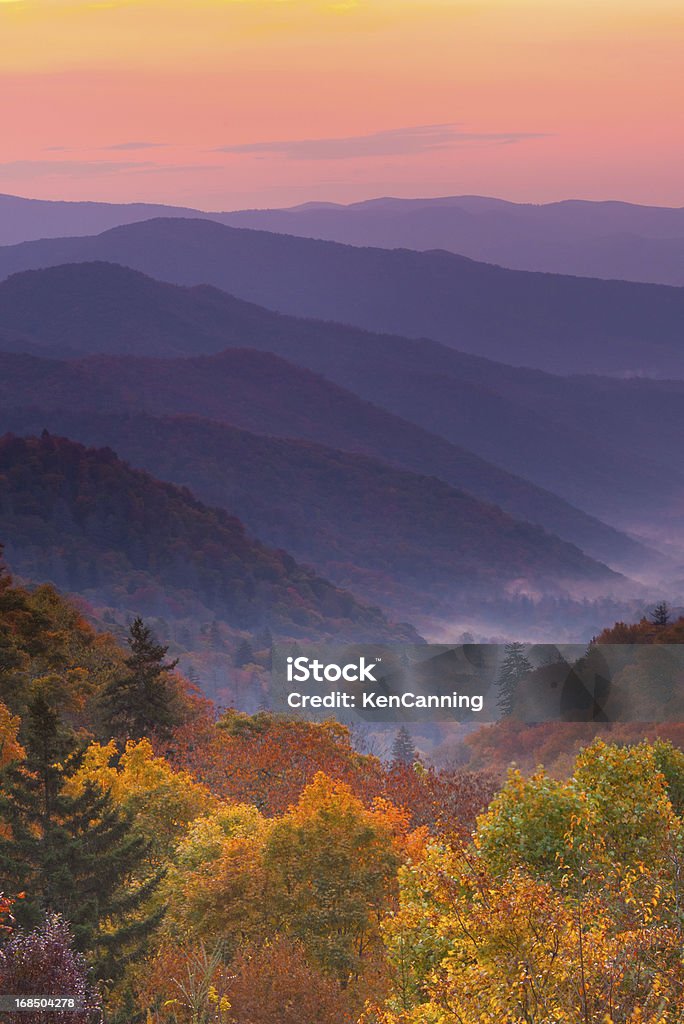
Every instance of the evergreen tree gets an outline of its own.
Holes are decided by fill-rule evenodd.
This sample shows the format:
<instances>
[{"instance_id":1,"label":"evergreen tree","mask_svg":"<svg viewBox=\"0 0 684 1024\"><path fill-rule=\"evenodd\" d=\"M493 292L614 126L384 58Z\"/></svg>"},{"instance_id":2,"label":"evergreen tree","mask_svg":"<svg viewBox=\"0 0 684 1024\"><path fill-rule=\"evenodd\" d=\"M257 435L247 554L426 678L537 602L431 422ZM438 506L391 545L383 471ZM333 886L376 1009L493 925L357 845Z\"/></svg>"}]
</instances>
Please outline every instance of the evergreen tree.
<instances>
[{"instance_id":1,"label":"evergreen tree","mask_svg":"<svg viewBox=\"0 0 684 1024\"><path fill-rule=\"evenodd\" d=\"M185 674L189 682L194 686L201 688L201 683L199 674L195 666L191 664L188 667L184 674Z\"/></svg>"},{"instance_id":2,"label":"evergreen tree","mask_svg":"<svg viewBox=\"0 0 684 1024\"><path fill-rule=\"evenodd\" d=\"M155 734L166 735L180 720L177 695L168 676L178 664L177 660L168 663L164 662L169 647L156 643L151 631L140 617L136 617L129 630L128 642L131 653L125 662L127 673L115 678L105 687L101 700L101 717L108 736L114 736L123 742L128 739L137 740Z\"/></svg>"},{"instance_id":3,"label":"evergreen tree","mask_svg":"<svg viewBox=\"0 0 684 1024\"><path fill-rule=\"evenodd\" d=\"M666 601L660 601L653 610L652 619L653 624L659 627L665 627L670 622L670 607Z\"/></svg>"},{"instance_id":4,"label":"evergreen tree","mask_svg":"<svg viewBox=\"0 0 684 1024\"><path fill-rule=\"evenodd\" d=\"M209 644L213 650L220 650L224 648L224 643L220 628L217 620L215 618L210 625L207 633Z\"/></svg>"},{"instance_id":5,"label":"evergreen tree","mask_svg":"<svg viewBox=\"0 0 684 1024\"><path fill-rule=\"evenodd\" d=\"M391 760L392 764L410 765L418 760L418 754L412 739L411 733L405 725L402 725L396 734L392 745L391 754Z\"/></svg>"},{"instance_id":6,"label":"evergreen tree","mask_svg":"<svg viewBox=\"0 0 684 1024\"><path fill-rule=\"evenodd\" d=\"M146 915L140 911L160 880L158 875L149 873L146 879L132 878L147 856L147 843L136 833L132 821L115 808L108 793L91 785L74 797L63 792L69 768L77 765L78 757L74 750L74 738L41 692L29 703L26 733L27 761L9 766L3 773L0 788L0 819L9 825L9 834L0 834L0 876L9 892L26 892L26 898L15 905L15 915L22 928L35 928L46 913L59 913L69 922L77 949L90 955L101 978L116 978L129 956L134 955L161 915Z\"/></svg>"},{"instance_id":7,"label":"evergreen tree","mask_svg":"<svg viewBox=\"0 0 684 1024\"><path fill-rule=\"evenodd\" d=\"M0 700L8 706L13 713L23 714L25 710L25 694L29 656L45 654L44 632L47 628L47 623L43 616L30 606L28 593L23 589L14 585L13 581L3 562L3 547L0 543Z\"/></svg>"},{"instance_id":8,"label":"evergreen tree","mask_svg":"<svg viewBox=\"0 0 684 1024\"><path fill-rule=\"evenodd\" d=\"M273 646L273 636L269 627L265 626L257 635L255 638L255 645L258 650L269 649Z\"/></svg>"},{"instance_id":9,"label":"evergreen tree","mask_svg":"<svg viewBox=\"0 0 684 1024\"><path fill-rule=\"evenodd\" d=\"M249 641L245 640L239 644L234 657L234 664L236 668L242 668L254 662L254 651Z\"/></svg>"},{"instance_id":10,"label":"evergreen tree","mask_svg":"<svg viewBox=\"0 0 684 1024\"><path fill-rule=\"evenodd\" d=\"M503 717L512 714L515 698L520 680L534 668L524 654L524 644L516 642L506 645L504 658L499 675L498 682L499 691L498 706Z\"/></svg>"}]
</instances>

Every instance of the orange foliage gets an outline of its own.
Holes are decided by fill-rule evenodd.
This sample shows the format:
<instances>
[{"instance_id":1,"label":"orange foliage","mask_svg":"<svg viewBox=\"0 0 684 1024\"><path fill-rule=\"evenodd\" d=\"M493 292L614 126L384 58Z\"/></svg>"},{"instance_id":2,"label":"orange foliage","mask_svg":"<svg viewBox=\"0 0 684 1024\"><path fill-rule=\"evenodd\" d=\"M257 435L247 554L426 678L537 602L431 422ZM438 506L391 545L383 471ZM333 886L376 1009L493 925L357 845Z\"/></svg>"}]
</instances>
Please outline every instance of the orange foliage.
<instances>
[{"instance_id":1,"label":"orange foliage","mask_svg":"<svg viewBox=\"0 0 684 1024\"><path fill-rule=\"evenodd\" d=\"M608 743L637 744L642 741L669 740L674 746L684 748L684 723L637 723L548 722L531 725L508 718L497 723L482 727L468 737L465 741L472 751L472 765L483 766L500 772L512 765L527 773L540 765L544 765L551 775L561 778L571 774L577 753L598 737Z\"/></svg>"},{"instance_id":2,"label":"orange foliage","mask_svg":"<svg viewBox=\"0 0 684 1024\"><path fill-rule=\"evenodd\" d=\"M469 835L474 829L477 817L486 807L499 787L499 780L495 774L487 771L449 770L437 770L419 765L406 765L396 762L385 770L383 778L383 791L392 803L406 810L414 827L426 827L434 831L448 830L450 834Z\"/></svg>"},{"instance_id":3,"label":"orange foliage","mask_svg":"<svg viewBox=\"0 0 684 1024\"><path fill-rule=\"evenodd\" d=\"M13 761L25 759L25 751L17 739L20 723L19 717L11 715L8 709L4 704L0 702L0 768L4 767Z\"/></svg>"},{"instance_id":4,"label":"orange foliage","mask_svg":"<svg viewBox=\"0 0 684 1024\"><path fill-rule=\"evenodd\" d=\"M11 932L13 919L12 914L12 908L14 904L14 900L0 891L0 932Z\"/></svg>"},{"instance_id":5,"label":"orange foliage","mask_svg":"<svg viewBox=\"0 0 684 1024\"><path fill-rule=\"evenodd\" d=\"M357 754L352 747L346 728L334 722L316 723L288 720L264 712L251 716L228 710L215 726L203 720L177 730L167 755L170 760L186 768L215 794L226 799L252 804L268 816L281 814L294 804L319 771L349 784L355 792L369 799L382 792L382 767L377 759Z\"/></svg>"},{"instance_id":6,"label":"orange foliage","mask_svg":"<svg viewBox=\"0 0 684 1024\"><path fill-rule=\"evenodd\" d=\"M296 803L318 772L346 785L367 807L383 797L405 811L410 827L427 827L436 832L448 822L449 831L468 835L474 827L476 818L486 807L498 786L498 779L494 773L463 770L443 770L396 763L385 767L376 757L358 754L354 749L347 728L335 722L316 723L289 720L264 712L251 716L229 710L216 726L202 718L175 731L172 745L165 752L170 761L185 769L220 797L253 805L269 817L281 814Z\"/></svg>"},{"instance_id":7,"label":"orange foliage","mask_svg":"<svg viewBox=\"0 0 684 1024\"><path fill-rule=\"evenodd\" d=\"M228 987L228 995L235 1024L311 1024L347 1024L353 1019L346 1008L344 996L338 983L307 962L304 950L300 944L279 936L259 949L244 949L230 966L234 977Z\"/></svg>"},{"instance_id":8,"label":"orange foliage","mask_svg":"<svg viewBox=\"0 0 684 1024\"><path fill-rule=\"evenodd\" d=\"M631 624L620 622L611 627L605 629L596 637L594 642L600 644L684 644L684 616L663 626L655 624L647 618L642 618L639 623Z\"/></svg>"}]
</instances>

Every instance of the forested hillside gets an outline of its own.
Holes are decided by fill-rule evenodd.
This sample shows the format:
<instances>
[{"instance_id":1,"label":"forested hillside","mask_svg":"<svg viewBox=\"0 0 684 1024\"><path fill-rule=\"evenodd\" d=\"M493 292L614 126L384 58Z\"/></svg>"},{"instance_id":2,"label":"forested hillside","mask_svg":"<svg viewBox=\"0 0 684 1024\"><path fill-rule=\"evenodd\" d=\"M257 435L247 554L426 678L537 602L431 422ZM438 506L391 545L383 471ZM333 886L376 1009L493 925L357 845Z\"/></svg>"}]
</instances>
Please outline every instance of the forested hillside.
<instances>
[{"instance_id":1,"label":"forested hillside","mask_svg":"<svg viewBox=\"0 0 684 1024\"><path fill-rule=\"evenodd\" d=\"M628 595L629 583L585 556L576 548L436 480L401 471L377 461L315 445L260 436L215 423L185 417L161 419L146 417L79 417L47 421L93 443L109 442L129 461L162 479L188 486L200 500L238 516L253 536L294 556L340 586L388 610L397 618L420 622L474 610L480 602L491 602L493 585L507 589L511 598L527 584L551 597L571 593L581 583L584 593ZM14 549L16 524L0 515Z\"/></svg>"},{"instance_id":2,"label":"forested hillside","mask_svg":"<svg viewBox=\"0 0 684 1024\"><path fill-rule=\"evenodd\" d=\"M32 581L45 579L82 596L96 608L138 612L184 622L193 629L217 619L232 631L268 629L281 636L345 637L349 640L416 637L412 628L391 627L377 609L369 608L300 565L284 552L268 548L247 535L241 522L223 510L204 506L187 491L159 481L122 463L110 448L92 449L46 433L41 438L20 438L9 435L0 440L0 534L5 538L7 556L15 572Z\"/></svg>"},{"instance_id":3,"label":"forested hillside","mask_svg":"<svg viewBox=\"0 0 684 1024\"><path fill-rule=\"evenodd\" d=\"M174 287L119 266L97 262L55 267L15 276L0 285L0 346L12 352L28 352L64 359L80 354L126 354L108 369L110 387L97 393L101 402L142 374L155 375L156 364L129 364L132 356L216 355L216 362L183 363L183 374L193 368L186 384L175 384L178 399L192 387L198 411L198 393L212 395L212 412L251 430L262 416L265 432L304 436L347 449L351 442L412 468L427 458L430 472L557 532L567 527L575 532L567 537L579 543L581 525L566 504L637 530L656 513L668 512L684 489L684 478L678 466L676 440L684 426L681 383L651 380L588 376L586 362L582 377L566 377L498 363L428 340L373 333L341 324L282 316L210 287ZM228 371L226 347L274 352L293 364L324 376L328 383L287 379L265 360L250 364L254 373L259 365L269 390L251 382L238 408L226 382L226 404L221 407L199 367L214 376ZM46 370L35 364L28 379L8 375L4 393L16 402L26 401L26 383L35 377L37 401ZM294 400L309 412L307 434L301 435L301 420L283 416ZM335 403L334 430L317 415L320 402ZM346 401L329 386L332 381L346 391ZM55 403L61 390L52 372ZM589 524L584 522L583 538L591 543ZM551 502L549 493L566 500ZM137 402L152 400L138 393Z\"/></svg>"},{"instance_id":4,"label":"forested hillside","mask_svg":"<svg viewBox=\"0 0 684 1024\"><path fill-rule=\"evenodd\" d=\"M311 372L271 354L240 349L226 351L210 357L164 360L104 356L86 360L65 361L10 354L3 356L4 377L0 382L0 423L5 430L50 429L68 434L75 410L88 411L81 424L106 411L129 415L144 412L160 415L188 414L216 420L257 433L317 442L333 448L370 455L422 475L432 475L486 503L498 505L515 518L529 521L578 545L591 556L628 572L656 564L658 558L645 546L580 509L598 493L629 517L642 521L645 511L675 500L680 488L676 474L651 464L596 451L593 445L554 454L547 424L526 427L524 436L536 438L546 465L557 479L570 480L561 472L567 458L582 471L576 482L565 483L582 501L575 507L555 494L389 412ZM515 439L515 459L524 461ZM509 436L516 437L511 423Z\"/></svg>"},{"instance_id":5,"label":"forested hillside","mask_svg":"<svg viewBox=\"0 0 684 1024\"><path fill-rule=\"evenodd\" d=\"M69 1019L81 1024L103 1019L112 1024L419 1024L442 1017L445 1001L462 1024L523 1017L532 1000L543 1020L572 1024L579 1020L679 1024L683 985L677 879L682 830L684 754L668 741L638 742L638 729L593 739L588 726L582 749L556 774L432 768L402 729L384 760L356 751L348 730L332 721L318 725L261 712L250 716L229 709L220 714L183 678L141 618L132 621L124 643L94 629L52 587L20 588L2 568L0 586L0 990L26 996L59 990L80 1000ZM650 630L670 642L664 605ZM486 745L487 729L469 741L475 760ZM520 745L539 738L534 729L517 733ZM34 1024L46 1024L50 1011L32 1011ZM12 1024L30 1016L19 1010L6 1015ZM571 725L555 727L572 742Z\"/></svg>"}]
</instances>

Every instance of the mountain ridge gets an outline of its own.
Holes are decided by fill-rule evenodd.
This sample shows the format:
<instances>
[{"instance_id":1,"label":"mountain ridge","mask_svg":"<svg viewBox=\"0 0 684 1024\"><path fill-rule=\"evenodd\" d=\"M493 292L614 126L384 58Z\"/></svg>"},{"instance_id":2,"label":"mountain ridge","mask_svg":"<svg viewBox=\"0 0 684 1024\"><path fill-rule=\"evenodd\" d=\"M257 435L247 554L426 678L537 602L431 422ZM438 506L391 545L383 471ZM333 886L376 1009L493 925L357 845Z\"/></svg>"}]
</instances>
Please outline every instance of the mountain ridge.
<instances>
[{"instance_id":1,"label":"mountain ridge","mask_svg":"<svg viewBox=\"0 0 684 1024\"><path fill-rule=\"evenodd\" d=\"M557 532L552 518L574 531L566 508L548 506L549 491L578 508L632 530L672 504L684 490L676 437L684 428L683 407L677 383L561 377L500 364L429 341L377 334L330 322L297 319L258 307L208 285L178 286L154 280L128 268L95 262L27 272L0 283L0 325L12 325L11 349L21 349L21 329L32 338L23 346L29 352L71 357L77 352L170 353L174 356L202 351L218 357L227 345L273 353L320 376L403 421L399 432L406 437L407 421L414 423L411 448L426 450L431 473L444 477L444 464L467 476L466 490L482 487L485 477L493 483L478 495ZM328 435L324 409L317 418L322 435L305 435L343 449L347 446L348 427L338 415L342 436ZM383 449L366 448L368 453L402 463L385 418ZM283 388L267 361L262 365L275 397ZM271 432L297 435L291 421L270 424ZM591 536L578 524L570 539L582 544ZM530 504L520 500L521 480L532 481L535 493L526 488ZM369 422L369 408L356 408L372 435L379 427ZM454 449L447 451L438 436L460 449L460 468L456 470ZM191 404L164 412L202 412L201 406ZM263 404L263 389L251 384L253 400ZM212 394L215 385L209 377L205 385ZM252 430L253 419L238 424ZM452 474L446 482L463 486ZM415 457L405 468L416 469ZM25 381L16 383L27 394ZM363 442L356 431L354 445Z\"/></svg>"},{"instance_id":2,"label":"mountain ridge","mask_svg":"<svg viewBox=\"0 0 684 1024\"><path fill-rule=\"evenodd\" d=\"M287 208L208 211L187 207L139 203L117 204L36 200L20 196L0 195L0 245L67 235L86 235L157 216L210 219L222 224L256 228L359 245L426 250L439 248L510 268L679 285L684 285L684 218L682 208L649 206L616 200L594 201L571 199L545 203L517 203L490 196L455 196L402 198L385 196L348 204L313 202Z\"/></svg>"},{"instance_id":3,"label":"mountain ridge","mask_svg":"<svg viewBox=\"0 0 684 1024\"><path fill-rule=\"evenodd\" d=\"M435 615L443 619L490 599L493 590L513 595L526 589L557 596L582 586L584 596L625 593L635 588L557 537L510 517L437 479L397 469L375 459L331 449L319 444L263 436L197 417L153 417L132 413L119 417L109 414L32 413L28 411L13 421L25 433L42 423L91 445L110 444L132 464L164 480L187 487L210 507L221 507L236 515L249 531L270 546L288 551L298 562L396 618L419 622Z\"/></svg>"},{"instance_id":4,"label":"mountain ridge","mask_svg":"<svg viewBox=\"0 0 684 1024\"><path fill-rule=\"evenodd\" d=\"M23 438L10 433L0 437L0 530L8 562L19 575L38 582L46 579L93 602L174 618L221 618L235 630L267 626L280 636L356 640L417 638L411 627L391 626L378 609L367 606L299 564L285 552L272 549L248 536L240 520L225 509L206 507L185 488L160 481L145 472L128 466L110 447L92 448L44 431L40 437Z\"/></svg>"},{"instance_id":5,"label":"mountain ridge","mask_svg":"<svg viewBox=\"0 0 684 1024\"><path fill-rule=\"evenodd\" d=\"M32 356L4 355L4 376L0 383L0 424L13 429L22 408L37 410L48 427L60 410L139 412L160 416L184 414L212 418L255 433L294 438L376 458L415 473L427 473L490 504L504 505L509 513L560 534L597 557L629 572L657 559L655 555L618 532L542 490L377 407L321 377L264 351L229 349L219 355L166 360L100 356L75 362L49 361Z\"/></svg>"},{"instance_id":6,"label":"mountain ridge","mask_svg":"<svg viewBox=\"0 0 684 1024\"><path fill-rule=\"evenodd\" d=\"M587 372L684 377L684 353L679 342L684 309L684 288L509 270L448 253L360 248L330 242L224 226L213 221L159 218L112 229L97 236L40 241L0 248L0 279L15 272L65 263L97 261L120 263L164 281L181 285L208 284L278 312L337 322L411 338L430 338L453 348L511 364L562 373Z\"/></svg>"}]
</instances>

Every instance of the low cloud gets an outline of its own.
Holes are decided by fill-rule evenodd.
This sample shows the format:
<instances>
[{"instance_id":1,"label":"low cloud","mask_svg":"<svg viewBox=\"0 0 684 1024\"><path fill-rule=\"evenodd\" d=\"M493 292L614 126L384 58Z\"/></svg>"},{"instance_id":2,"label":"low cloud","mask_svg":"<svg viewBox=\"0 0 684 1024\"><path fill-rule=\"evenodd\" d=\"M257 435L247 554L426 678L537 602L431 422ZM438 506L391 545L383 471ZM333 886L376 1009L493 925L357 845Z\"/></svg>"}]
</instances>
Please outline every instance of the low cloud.
<instances>
[{"instance_id":1,"label":"low cloud","mask_svg":"<svg viewBox=\"0 0 684 1024\"><path fill-rule=\"evenodd\" d=\"M474 143L511 144L529 139L545 137L543 133L516 132L487 133L466 131L456 123L408 127L350 137L269 141L223 146L218 148L217 152L237 154L263 153L268 154L282 154L292 160L315 160L344 159L414 154Z\"/></svg>"},{"instance_id":2,"label":"low cloud","mask_svg":"<svg viewBox=\"0 0 684 1024\"><path fill-rule=\"evenodd\" d=\"M152 149L165 148L169 145L168 143L147 141L128 141L101 147L106 151L132 151Z\"/></svg>"},{"instance_id":3,"label":"low cloud","mask_svg":"<svg viewBox=\"0 0 684 1024\"><path fill-rule=\"evenodd\" d=\"M53 175L102 175L147 169L157 166L151 162L95 161L56 160L14 160L16 161L0 162L0 177L7 177L23 176L29 179Z\"/></svg>"}]
</instances>

